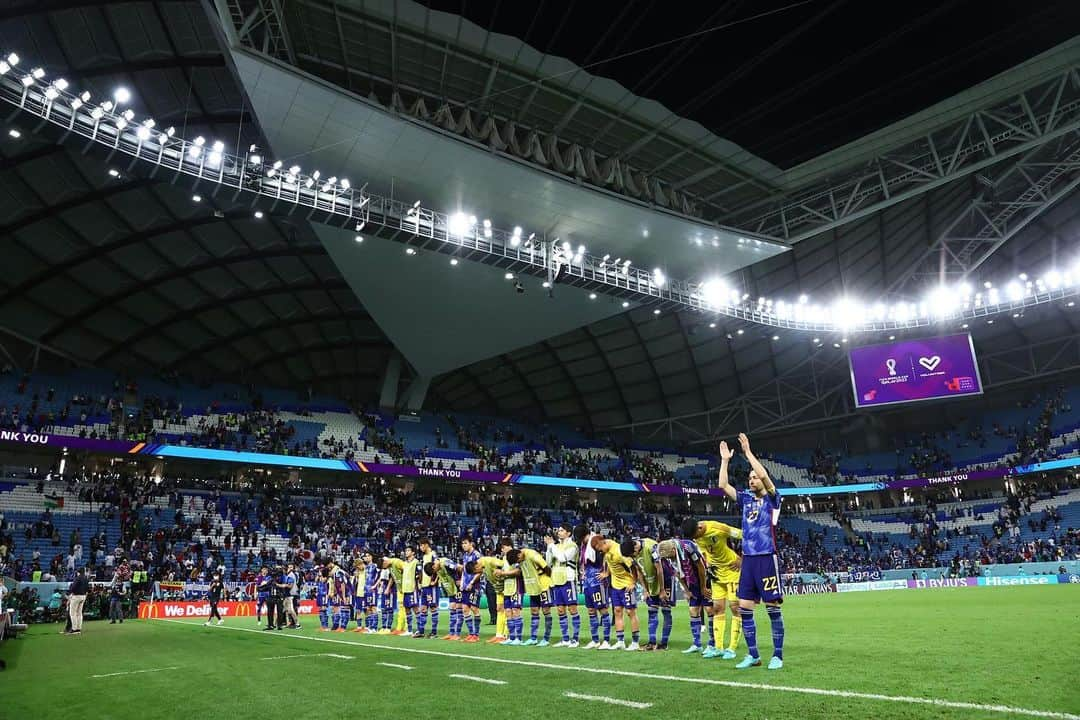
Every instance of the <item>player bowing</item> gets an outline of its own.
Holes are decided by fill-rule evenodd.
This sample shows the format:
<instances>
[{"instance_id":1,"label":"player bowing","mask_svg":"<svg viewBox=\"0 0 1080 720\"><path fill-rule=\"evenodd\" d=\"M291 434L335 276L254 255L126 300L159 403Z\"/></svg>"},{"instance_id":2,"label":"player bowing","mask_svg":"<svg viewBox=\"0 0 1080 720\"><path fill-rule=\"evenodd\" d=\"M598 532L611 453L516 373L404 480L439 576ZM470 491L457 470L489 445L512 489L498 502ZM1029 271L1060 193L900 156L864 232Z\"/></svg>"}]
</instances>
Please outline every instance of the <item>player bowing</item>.
<instances>
[{"instance_id":1,"label":"player bowing","mask_svg":"<svg viewBox=\"0 0 1080 720\"><path fill-rule=\"evenodd\" d=\"M721 465L719 475L719 487L730 498L738 503L742 513L743 559L738 588L738 596L743 629L748 649L748 655L736 665L737 670L761 665L757 644L754 610L758 602L764 601L771 621L774 652L767 668L778 669L783 667L784 626L781 612L782 596L775 533L780 511L781 498L769 475L751 450L749 438L741 432L738 437L742 451L751 467L748 480L749 491L736 491L729 481L728 465L733 453L723 441L720 445Z\"/></svg>"},{"instance_id":2,"label":"player bowing","mask_svg":"<svg viewBox=\"0 0 1080 720\"><path fill-rule=\"evenodd\" d=\"M660 557L656 540L650 538L627 539L620 545L620 550L625 557L634 559L636 565L635 573L643 588L648 612L648 623L649 643L642 648L647 651L660 650L667 650L672 627L672 608L676 605L671 592L674 581L674 573L671 564ZM663 625L661 641L657 644L658 616L661 612L663 616Z\"/></svg>"}]
</instances>

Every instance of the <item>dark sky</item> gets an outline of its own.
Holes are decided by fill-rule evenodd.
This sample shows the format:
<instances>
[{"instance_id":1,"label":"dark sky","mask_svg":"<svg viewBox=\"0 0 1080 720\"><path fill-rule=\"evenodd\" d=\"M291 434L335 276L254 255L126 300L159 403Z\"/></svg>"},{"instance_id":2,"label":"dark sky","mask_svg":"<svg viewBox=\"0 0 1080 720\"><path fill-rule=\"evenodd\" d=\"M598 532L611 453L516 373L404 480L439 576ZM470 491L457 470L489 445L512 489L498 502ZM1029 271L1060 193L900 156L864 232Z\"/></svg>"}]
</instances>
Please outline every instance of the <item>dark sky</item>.
<instances>
[{"instance_id":1,"label":"dark sky","mask_svg":"<svg viewBox=\"0 0 1080 720\"><path fill-rule=\"evenodd\" d=\"M656 0L532 0L420 0L433 9L460 14L480 26L524 40L541 51L589 65L591 73L609 77L785 168L806 160L945 99L1080 33L1080 0L888 2L881 0L813 0L803 5L622 58L608 59L665 41L788 6L791 2L732 0L725 2L675 2Z\"/></svg>"}]
</instances>

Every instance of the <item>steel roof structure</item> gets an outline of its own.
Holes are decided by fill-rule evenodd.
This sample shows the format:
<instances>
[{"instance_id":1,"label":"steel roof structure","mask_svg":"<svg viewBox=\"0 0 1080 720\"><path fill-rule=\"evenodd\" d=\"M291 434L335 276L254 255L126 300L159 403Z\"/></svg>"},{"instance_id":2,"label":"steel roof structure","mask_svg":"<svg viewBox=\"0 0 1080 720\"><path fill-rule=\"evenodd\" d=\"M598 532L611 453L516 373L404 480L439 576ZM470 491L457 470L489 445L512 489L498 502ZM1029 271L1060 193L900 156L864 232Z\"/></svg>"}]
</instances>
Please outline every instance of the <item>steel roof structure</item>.
<instances>
[{"instance_id":1,"label":"steel roof structure","mask_svg":"<svg viewBox=\"0 0 1080 720\"><path fill-rule=\"evenodd\" d=\"M67 1L11 3L0 11L0 51L13 51L100 98L126 84L143 112L184 135L220 138L236 149L255 144L268 154L371 182L373 189L449 211L454 203L508 226L518 222L545 232L690 274L710 266L755 296L874 297L917 292L943 274L999 281L1080 259L1080 124L1070 104L1080 90L1080 42L1067 42L949 102L793 168L782 169L614 82L516 39L404 0L359 3L348 0L125 0L114 2ZM183 183L124 164L44 131L16 114L9 116L0 139L6 271L0 281L0 342L15 364L33 364L25 352L45 350L74 362L143 371L157 369L325 391L366 402L389 398L406 405L530 416L595 429L623 429L645 438L705 442L729 426L777 430L851 415L842 332L819 337L700 313L591 300L586 290L559 286L553 301L534 283L517 295L499 270L463 259L452 275L444 254L424 251L407 257L389 234L367 230L366 242L282 208L254 218L250 203L205 191L197 203ZM773 227L748 220L848 188L875 158L900 158L904 148L982 115L1022 129L1016 152L990 138L978 163L901 196L883 178L878 197L807 232L754 234ZM1080 367L1076 307L1059 302L946 330L971 330L991 384L1052 375ZM741 257L734 240L740 236L778 239L765 255ZM1009 99L1030 98L1034 129L1009 120ZM402 139L399 153L378 146L389 134ZM280 102L283 87L306 101Z\"/></svg>"}]
</instances>

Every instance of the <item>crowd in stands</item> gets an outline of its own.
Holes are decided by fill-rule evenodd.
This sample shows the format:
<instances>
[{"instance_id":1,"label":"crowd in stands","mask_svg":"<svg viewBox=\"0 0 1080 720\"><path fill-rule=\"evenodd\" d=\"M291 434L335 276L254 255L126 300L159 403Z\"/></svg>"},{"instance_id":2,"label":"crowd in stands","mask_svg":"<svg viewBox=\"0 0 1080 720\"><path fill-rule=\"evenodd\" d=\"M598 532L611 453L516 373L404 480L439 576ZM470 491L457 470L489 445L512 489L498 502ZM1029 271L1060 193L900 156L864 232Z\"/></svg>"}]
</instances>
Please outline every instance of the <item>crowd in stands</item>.
<instances>
[{"instance_id":1,"label":"crowd in stands","mask_svg":"<svg viewBox=\"0 0 1080 720\"><path fill-rule=\"evenodd\" d=\"M479 470L705 487L715 483L716 461L710 456L685 457L676 451L643 450L609 437L597 437L578 428L561 428L545 424L445 414L428 416L435 425L432 435L418 436L406 422L371 409L352 410L351 432L298 437L295 416L311 415L300 400L289 406L268 402L260 388L231 386L210 397L182 384L177 377L157 378L141 387L139 380L114 377L110 386L87 391L56 390L52 377L38 383L31 375L6 375L0 381L14 384L13 393L0 393L8 403L0 404L0 428L35 431L64 424L78 428L78 435L311 457L356 459L360 452L375 453L374 461L428 467ZM956 469L956 455L971 456L967 449L1008 444L1015 456L1000 461L1015 465L1049 458L1061 450L1052 446L1054 419L1072 412L1064 387L1045 395L1034 393L1016 404L1017 418L1013 423L964 421L954 430L895 434L895 463L877 457L859 470L890 477L914 473L926 475ZM777 478L781 485L795 481L786 475L803 475L810 483L837 484L860 482L852 468L859 455L818 447L798 464L792 460ZM286 409L291 420L282 419Z\"/></svg>"},{"instance_id":2,"label":"crowd in stands","mask_svg":"<svg viewBox=\"0 0 1080 720\"><path fill-rule=\"evenodd\" d=\"M778 533L783 571L791 572L841 573L854 566L871 566L883 569L906 568L950 567L956 575L967 574L978 566L1005 563L1050 562L1080 558L1080 527L1063 527L1061 514L1053 504L1033 514L1032 507L1038 500L1052 497L1059 492L1080 487L1080 480L1065 475L1017 482L1016 492L1007 492L991 515L974 512L971 507L945 511L948 519L970 518L974 523L952 528L945 527L938 519L940 507L931 496L915 512L902 514L909 522L906 541L886 534L859 533L854 530L849 507L835 502L831 508L831 517L841 527L807 531L801 536L785 529L782 522ZM1020 536L1023 524L1040 536L1025 540ZM989 532L979 531L979 527L989 524Z\"/></svg>"},{"instance_id":3,"label":"crowd in stands","mask_svg":"<svg viewBox=\"0 0 1080 720\"><path fill-rule=\"evenodd\" d=\"M523 546L544 548L546 534L561 522L587 522L610 537L641 536L674 537L682 519L675 510L624 512L585 503L573 496L550 496L545 507L503 495L491 495L481 502L439 492L403 491L370 479L356 489L328 491L320 497L299 495L277 486L233 486L204 480L198 493L169 480L159 485L152 480L112 474L91 479L69 489L82 500L95 502L100 520L118 520L119 533L94 526L60 539L48 508L34 521L17 527L0 517L0 574L20 579L69 580L77 567L88 566L92 580L105 581L146 570L150 580L201 582L220 567L231 582L248 582L262 566L294 561L309 567L316 561L365 548L393 555L422 536L430 537L438 552L452 554L462 536L471 535L482 549L493 549L497 538L508 535ZM1056 493L1080 486L1080 480L1064 475L1018 484L993 513L971 519L989 524L990 530L944 528L939 520L944 507L948 518L964 517L974 511L940 506L933 498L906 516L910 521L907 538L854 532L851 513L838 503L830 509L836 526L811 525L807 531L789 527L782 518L778 532L783 572L835 575L853 567L904 568L951 567L956 575L976 573L979 566L995 563L1080 560L1080 528L1062 527L1060 514L1054 505L1032 512L1033 504ZM56 551L50 558L19 551L32 538L48 538ZM1021 538L1020 527L1027 527L1037 537Z\"/></svg>"}]
</instances>

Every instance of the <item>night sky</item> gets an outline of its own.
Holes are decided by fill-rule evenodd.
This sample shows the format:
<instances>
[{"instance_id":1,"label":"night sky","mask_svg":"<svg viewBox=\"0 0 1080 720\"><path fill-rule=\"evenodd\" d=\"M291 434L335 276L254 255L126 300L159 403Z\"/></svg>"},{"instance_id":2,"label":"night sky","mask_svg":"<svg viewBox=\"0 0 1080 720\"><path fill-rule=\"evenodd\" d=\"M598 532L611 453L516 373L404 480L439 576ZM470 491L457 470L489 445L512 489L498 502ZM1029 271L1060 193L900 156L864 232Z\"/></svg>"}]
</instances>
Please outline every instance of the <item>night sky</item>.
<instances>
[{"instance_id":1,"label":"night sky","mask_svg":"<svg viewBox=\"0 0 1080 720\"><path fill-rule=\"evenodd\" d=\"M815 0L780 11L792 2L688 2L583 0L420 0L433 9L459 14L482 27L521 39L541 51L588 66L591 73L615 79L639 95L653 99L784 168L792 166L919 111L1038 54L1080 33L1080 0L896 2L873 0ZM622 58L615 57L733 21L739 24ZM769 16L744 20L771 10L781 10Z\"/></svg>"}]
</instances>

